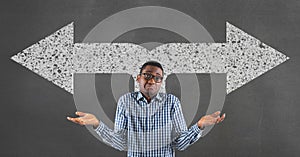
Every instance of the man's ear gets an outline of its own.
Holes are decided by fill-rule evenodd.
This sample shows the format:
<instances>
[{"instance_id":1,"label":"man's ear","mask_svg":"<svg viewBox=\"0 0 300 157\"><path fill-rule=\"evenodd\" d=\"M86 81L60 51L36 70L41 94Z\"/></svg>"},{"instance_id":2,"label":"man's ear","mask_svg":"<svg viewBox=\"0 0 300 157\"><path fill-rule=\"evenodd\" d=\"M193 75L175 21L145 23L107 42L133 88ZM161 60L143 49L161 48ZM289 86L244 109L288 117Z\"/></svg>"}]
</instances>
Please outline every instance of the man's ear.
<instances>
[{"instance_id":1,"label":"man's ear","mask_svg":"<svg viewBox=\"0 0 300 157\"><path fill-rule=\"evenodd\" d=\"M138 74L136 80L139 84L140 82L141 76L142 75Z\"/></svg>"}]
</instances>

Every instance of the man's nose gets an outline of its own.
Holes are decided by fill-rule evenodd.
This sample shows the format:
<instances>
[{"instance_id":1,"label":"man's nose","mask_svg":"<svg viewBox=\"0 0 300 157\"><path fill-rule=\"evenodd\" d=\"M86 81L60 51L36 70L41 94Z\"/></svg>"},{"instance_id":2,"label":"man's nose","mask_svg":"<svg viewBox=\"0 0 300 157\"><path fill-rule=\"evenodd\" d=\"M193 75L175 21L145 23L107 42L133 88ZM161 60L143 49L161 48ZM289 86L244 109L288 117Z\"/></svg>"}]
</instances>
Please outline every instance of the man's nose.
<instances>
[{"instance_id":1,"label":"man's nose","mask_svg":"<svg viewBox=\"0 0 300 157\"><path fill-rule=\"evenodd\" d=\"M154 84L155 82L154 78L150 78L152 79L148 80L148 83Z\"/></svg>"}]
</instances>

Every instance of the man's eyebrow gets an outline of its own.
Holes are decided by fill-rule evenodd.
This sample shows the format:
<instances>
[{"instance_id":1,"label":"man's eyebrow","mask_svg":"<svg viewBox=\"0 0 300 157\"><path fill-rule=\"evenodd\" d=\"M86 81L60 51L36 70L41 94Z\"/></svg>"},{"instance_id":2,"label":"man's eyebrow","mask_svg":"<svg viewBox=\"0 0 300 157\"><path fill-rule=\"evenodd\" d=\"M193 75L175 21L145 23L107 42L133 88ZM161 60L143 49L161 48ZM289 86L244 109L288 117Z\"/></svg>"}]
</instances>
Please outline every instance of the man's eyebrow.
<instances>
[{"instance_id":1,"label":"man's eyebrow","mask_svg":"<svg viewBox=\"0 0 300 157\"><path fill-rule=\"evenodd\" d=\"M154 72L152 71L146 71L144 72L149 73ZM155 73L157 74L161 76L161 74L159 73Z\"/></svg>"}]
</instances>

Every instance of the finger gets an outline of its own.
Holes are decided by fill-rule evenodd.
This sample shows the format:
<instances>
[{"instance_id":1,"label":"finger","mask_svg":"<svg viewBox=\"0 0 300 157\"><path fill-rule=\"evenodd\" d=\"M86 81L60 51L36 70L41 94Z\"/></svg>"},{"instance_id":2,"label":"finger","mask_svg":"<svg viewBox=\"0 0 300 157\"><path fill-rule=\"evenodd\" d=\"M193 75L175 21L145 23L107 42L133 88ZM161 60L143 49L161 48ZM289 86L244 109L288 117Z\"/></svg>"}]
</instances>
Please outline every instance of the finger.
<instances>
[{"instance_id":1,"label":"finger","mask_svg":"<svg viewBox=\"0 0 300 157\"><path fill-rule=\"evenodd\" d=\"M217 124L221 122L223 120L220 118L218 118L216 122Z\"/></svg>"},{"instance_id":2,"label":"finger","mask_svg":"<svg viewBox=\"0 0 300 157\"><path fill-rule=\"evenodd\" d=\"M86 115L87 113L82 112L78 111L76 112L75 113L75 114L81 117Z\"/></svg>"},{"instance_id":3,"label":"finger","mask_svg":"<svg viewBox=\"0 0 300 157\"><path fill-rule=\"evenodd\" d=\"M82 121L83 122L80 118L75 118L67 117L67 119L75 123L82 125Z\"/></svg>"},{"instance_id":4,"label":"finger","mask_svg":"<svg viewBox=\"0 0 300 157\"><path fill-rule=\"evenodd\" d=\"M226 115L225 112L222 116L222 119L224 119Z\"/></svg>"},{"instance_id":5,"label":"finger","mask_svg":"<svg viewBox=\"0 0 300 157\"><path fill-rule=\"evenodd\" d=\"M221 117L220 121L223 121L224 120L226 115L225 116L225 112Z\"/></svg>"},{"instance_id":6,"label":"finger","mask_svg":"<svg viewBox=\"0 0 300 157\"><path fill-rule=\"evenodd\" d=\"M75 120L75 118L67 117L68 120L73 122L76 123L77 123Z\"/></svg>"},{"instance_id":7,"label":"finger","mask_svg":"<svg viewBox=\"0 0 300 157\"><path fill-rule=\"evenodd\" d=\"M218 123L222 122L225 118L225 112L219 119L218 117L217 123Z\"/></svg>"},{"instance_id":8,"label":"finger","mask_svg":"<svg viewBox=\"0 0 300 157\"><path fill-rule=\"evenodd\" d=\"M211 117L210 121L214 123L218 121L217 120L221 117L219 116L215 116L217 117Z\"/></svg>"},{"instance_id":9,"label":"finger","mask_svg":"<svg viewBox=\"0 0 300 157\"><path fill-rule=\"evenodd\" d=\"M215 117L219 116L221 112L219 111L217 111L211 115L214 117Z\"/></svg>"}]
</instances>

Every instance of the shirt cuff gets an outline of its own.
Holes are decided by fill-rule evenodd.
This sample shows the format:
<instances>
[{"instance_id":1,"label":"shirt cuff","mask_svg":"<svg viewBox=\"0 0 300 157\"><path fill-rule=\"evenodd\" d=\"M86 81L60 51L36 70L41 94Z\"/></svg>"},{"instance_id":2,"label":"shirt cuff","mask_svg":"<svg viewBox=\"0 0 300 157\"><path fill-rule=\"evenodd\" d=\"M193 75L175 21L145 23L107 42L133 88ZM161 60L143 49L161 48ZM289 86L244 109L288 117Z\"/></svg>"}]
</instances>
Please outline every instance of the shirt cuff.
<instances>
[{"instance_id":1,"label":"shirt cuff","mask_svg":"<svg viewBox=\"0 0 300 157\"><path fill-rule=\"evenodd\" d=\"M100 132L104 130L104 126L103 122L99 122L99 124L97 128L93 130L97 131L95 132Z\"/></svg>"},{"instance_id":2,"label":"shirt cuff","mask_svg":"<svg viewBox=\"0 0 300 157\"><path fill-rule=\"evenodd\" d=\"M197 123L195 124L191 127L191 128L195 134L198 134L196 135L201 136L203 131L203 130L198 127Z\"/></svg>"}]
</instances>

